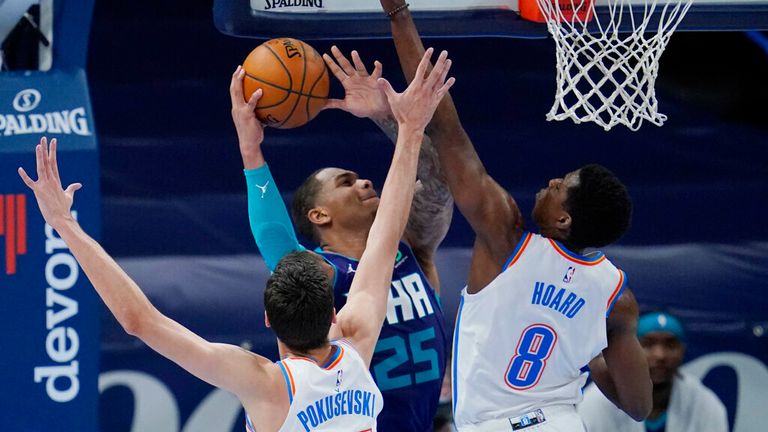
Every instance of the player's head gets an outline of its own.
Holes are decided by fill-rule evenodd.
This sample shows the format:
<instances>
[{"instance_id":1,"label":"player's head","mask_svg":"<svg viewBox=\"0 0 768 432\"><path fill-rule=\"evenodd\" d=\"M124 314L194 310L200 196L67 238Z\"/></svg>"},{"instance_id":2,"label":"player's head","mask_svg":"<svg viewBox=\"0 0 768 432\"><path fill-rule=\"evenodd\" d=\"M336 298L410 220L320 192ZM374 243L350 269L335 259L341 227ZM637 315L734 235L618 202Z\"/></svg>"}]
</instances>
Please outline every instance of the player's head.
<instances>
[{"instance_id":1,"label":"player's head","mask_svg":"<svg viewBox=\"0 0 768 432\"><path fill-rule=\"evenodd\" d=\"M292 215L299 233L318 244L322 243L323 232L334 228L353 229L369 229L374 220L379 201L371 181L359 178L358 173L338 168L323 168L311 174L295 192L292 204Z\"/></svg>"},{"instance_id":2,"label":"player's head","mask_svg":"<svg viewBox=\"0 0 768 432\"><path fill-rule=\"evenodd\" d=\"M619 239L629 227L632 210L632 203L625 186L611 171L599 165L591 164L569 173L563 178L549 180L548 186L537 193L533 213L533 217L543 235L563 241L571 247L578 250L588 247L602 247Z\"/></svg>"},{"instance_id":3,"label":"player's head","mask_svg":"<svg viewBox=\"0 0 768 432\"><path fill-rule=\"evenodd\" d=\"M304 251L290 253L281 259L267 282L264 297L265 310L268 322L279 340L292 350L303 353L322 346L327 342L327 335L335 316L333 290L329 276L321 264L322 258L310 252Z\"/></svg>"},{"instance_id":4,"label":"player's head","mask_svg":"<svg viewBox=\"0 0 768 432\"><path fill-rule=\"evenodd\" d=\"M678 318L666 312L652 312L641 315L638 321L638 338L645 351L653 385L671 383L683 359L685 351L685 334L682 324Z\"/></svg>"}]
</instances>

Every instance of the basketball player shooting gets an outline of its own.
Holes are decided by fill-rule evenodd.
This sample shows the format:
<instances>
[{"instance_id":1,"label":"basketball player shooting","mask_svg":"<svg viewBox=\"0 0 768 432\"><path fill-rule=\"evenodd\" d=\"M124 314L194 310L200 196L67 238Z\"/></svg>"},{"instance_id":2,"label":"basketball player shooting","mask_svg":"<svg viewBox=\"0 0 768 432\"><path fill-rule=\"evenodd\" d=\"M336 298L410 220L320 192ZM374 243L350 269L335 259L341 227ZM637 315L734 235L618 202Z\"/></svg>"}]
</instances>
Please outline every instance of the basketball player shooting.
<instances>
[{"instance_id":1,"label":"basketball player shooting","mask_svg":"<svg viewBox=\"0 0 768 432\"><path fill-rule=\"evenodd\" d=\"M23 169L19 167L19 175L33 192L45 221L58 233L70 249L99 295L125 330L202 380L236 394L259 431L351 431L376 430L376 417L382 406L381 395L367 371L386 311L387 295L398 243L405 227L414 190L417 160L424 130L437 104L454 82L453 78L446 80L449 64L444 53L430 74L412 83L403 93L396 93L385 80L380 80L399 126L400 132L377 214L368 238L368 247L362 256L345 308L334 314L332 285L317 256L301 252L289 255L278 264L265 289L265 322L276 333L281 353L289 358L277 363L233 345L208 342L158 311L135 283L100 246L96 241L83 231L71 214L74 194L82 185L75 183L62 190L57 163L56 140L52 140L50 148L44 137L36 147L37 181L33 181ZM424 55L420 70L425 73L430 56Z\"/></svg>"},{"instance_id":2,"label":"basketball player shooting","mask_svg":"<svg viewBox=\"0 0 768 432\"><path fill-rule=\"evenodd\" d=\"M392 273L391 295L387 314L371 364L371 372L383 395L385 406L378 419L379 429L385 431L430 431L438 406L442 381L445 371L449 336L438 297L439 280L433 258L436 250L448 230L453 212L453 202L429 137L425 133L416 174L418 179L407 226L398 250L395 268ZM378 197L370 181L347 169L328 167L313 172L294 193L292 207L293 218L298 232L321 247L313 250L325 260L323 264L332 273L336 308L343 308L379 204ZM243 93L244 79L242 71L234 74L230 86L233 121L236 127L248 193L248 212L253 236L268 268L272 270L283 256L293 251L306 249L298 241L280 193L262 152L264 128L254 113L258 95L245 102ZM351 52L351 61L335 46L323 57L328 67L344 88L344 99L330 99L325 108L343 110L358 117L371 119L394 143L398 136L398 126L386 98L376 83L382 72L382 65L376 61L370 74L356 50Z\"/></svg>"},{"instance_id":3,"label":"basketball player shooting","mask_svg":"<svg viewBox=\"0 0 768 432\"><path fill-rule=\"evenodd\" d=\"M606 168L590 164L551 181L537 194L532 216L539 228L539 235L525 230L521 212L512 196L488 175L461 123L450 95L445 95L427 129L437 149L440 162L456 204L476 234L467 285L462 294L453 343L453 408L457 428L469 431L497 431L520 430L534 426L536 431L585 431L573 405L581 400L581 391L589 370L598 387L619 407L636 420L643 420L651 410L651 383L644 354L636 336L638 306L624 275L600 252L584 254L585 249L605 246L619 239L630 225L631 201L624 185ZM424 48L404 0L380 0L385 13L390 17L393 38L406 79L416 79L421 75L417 67Z\"/></svg>"}]
</instances>

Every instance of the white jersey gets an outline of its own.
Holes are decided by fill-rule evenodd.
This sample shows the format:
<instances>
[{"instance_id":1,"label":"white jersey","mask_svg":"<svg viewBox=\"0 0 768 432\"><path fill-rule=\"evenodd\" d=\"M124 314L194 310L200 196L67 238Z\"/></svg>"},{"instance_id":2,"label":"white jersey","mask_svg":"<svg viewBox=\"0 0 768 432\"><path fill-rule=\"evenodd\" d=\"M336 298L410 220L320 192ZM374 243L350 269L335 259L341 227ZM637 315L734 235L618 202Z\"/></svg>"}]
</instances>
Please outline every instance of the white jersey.
<instances>
[{"instance_id":1,"label":"white jersey","mask_svg":"<svg viewBox=\"0 0 768 432\"><path fill-rule=\"evenodd\" d=\"M343 340L330 342L338 348L326 365L319 365L312 360L304 357L287 357L279 362L289 391L290 409L279 432L320 431L361 432L376 431L376 418L384 405L381 394L369 372L368 367L351 344ZM258 431L247 417L246 431L253 432Z\"/></svg>"},{"instance_id":2,"label":"white jersey","mask_svg":"<svg viewBox=\"0 0 768 432\"><path fill-rule=\"evenodd\" d=\"M607 346L606 317L624 288L625 276L599 252L587 258L573 253L556 241L526 232L500 274L477 294L470 294L463 291L454 334L453 377L453 403L456 424L459 428L492 420L516 417L548 406L574 404L580 401L587 376L586 365Z\"/></svg>"}]
</instances>

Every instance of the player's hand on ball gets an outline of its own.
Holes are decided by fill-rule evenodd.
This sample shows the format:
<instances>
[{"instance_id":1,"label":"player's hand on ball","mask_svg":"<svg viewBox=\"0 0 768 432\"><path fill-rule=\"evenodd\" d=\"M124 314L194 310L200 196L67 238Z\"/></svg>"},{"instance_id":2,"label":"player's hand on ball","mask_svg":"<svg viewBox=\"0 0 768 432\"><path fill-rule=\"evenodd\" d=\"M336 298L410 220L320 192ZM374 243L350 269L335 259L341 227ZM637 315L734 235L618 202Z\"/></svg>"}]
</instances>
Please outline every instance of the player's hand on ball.
<instances>
[{"instance_id":1,"label":"player's hand on ball","mask_svg":"<svg viewBox=\"0 0 768 432\"><path fill-rule=\"evenodd\" d=\"M259 99L263 92L261 89L255 91L247 102L244 100L243 89L243 79L245 72L239 65L231 78L230 91L232 108L231 113L237 131L241 153L245 154L250 151L258 150L264 138L264 127L257 117L254 111Z\"/></svg>"},{"instance_id":2,"label":"player's hand on ball","mask_svg":"<svg viewBox=\"0 0 768 432\"><path fill-rule=\"evenodd\" d=\"M333 46L331 51L336 61L327 54L322 55L325 63L342 85L345 91L345 99L329 99L324 109L329 108L341 109L361 118L383 118L390 114L389 104L386 97L377 83L382 74L382 64L375 60L373 72L369 73L356 50L351 52L352 63L345 57L337 47Z\"/></svg>"},{"instance_id":3,"label":"player's hand on ball","mask_svg":"<svg viewBox=\"0 0 768 432\"><path fill-rule=\"evenodd\" d=\"M447 51L442 51L434 67L428 72L433 49L429 48L425 53L418 67L414 79L403 93L395 92L388 81L382 77L378 80L388 99L392 112L400 127L407 126L413 129L424 129L431 119L437 106L456 80L452 77L446 80L452 62L447 56Z\"/></svg>"},{"instance_id":4,"label":"player's hand on ball","mask_svg":"<svg viewBox=\"0 0 768 432\"><path fill-rule=\"evenodd\" d=\"M49 149L46 137L42 137L36 148L37 181L33 181L22 167L18 167L18 173L25 184L33 191L42 215L46 222L55 229L63 222L72 217L70 212L73 202L75 192L83 186L79 183L70 184L66 189L62 189L57 163L56 153L57 141L54 137L51 141Z\"/></svg>"}]
</instances>

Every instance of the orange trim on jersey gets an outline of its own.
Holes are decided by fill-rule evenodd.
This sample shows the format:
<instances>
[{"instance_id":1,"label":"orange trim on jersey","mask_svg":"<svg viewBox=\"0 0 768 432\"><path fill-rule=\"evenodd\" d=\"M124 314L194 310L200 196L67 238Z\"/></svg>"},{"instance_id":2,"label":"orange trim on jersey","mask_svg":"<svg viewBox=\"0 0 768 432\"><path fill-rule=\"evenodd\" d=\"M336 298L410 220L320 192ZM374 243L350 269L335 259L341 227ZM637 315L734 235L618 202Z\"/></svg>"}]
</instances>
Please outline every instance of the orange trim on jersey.
<instances>
[{"instance_id":1,"label":"orange trim on jersey","mask_svg":"<svg viewBox=\"0 0 768 432\"><path fill-rule=\"evenodd\" d=\"M609 309L614 302L616 298L622 290L625 280L624 272L620 270L619 271L620 278L617 287L616 287L611 296L610 296L606 305L606 309Z\"/></svg>"},{"instance_id":2,"label":"orange trim on jersey","mask_svg":"<svg viewBox=\"0 0 768 432\"><path fill-rule=\"evenodd\" d=\"M564 250L552 239L548 239L557 252L567 259L573 262L584 265L591 266L598 264L602 262L607 258L603 255L593 261L590 261L575 257Z\"/></svg>"},{"instance_id":3,"label":"orange trim on jersey","mask_svg":"<svg viewBox=\"0 0 768 432\"><path fill-rule=\"evenodd\" d=\"M334 360L331 364L324 368L326 370L330 370L334 368L339 363L342 358L344 354L344 350L342 346L338 345L336 345L339 349L338 357Z\"/></svg>"},{"instance_id":4,"label":"orange trim on jersey","mask_svg":"<svg viewBox=\"0 0 768 432\"><path fill-rule=\"evenodd\" d=\"M517 260L518 260L529 243L532 236L532 233L528 232L525 239L524 239L522 244L516 253L505 268L505 270L514 265Z\"/></svg>"},{"instance_id":5,"label":"orange trim on jersey","mask_svg":"<svg viewBox=\"0 0 768 432\"><path fill-rule=\"evenodd\" d=\"M287 373L289 378L291 395L295 395L295 382L289 367L288 366L285 362L281 362Z\"/></svg>"}]
</instances>

